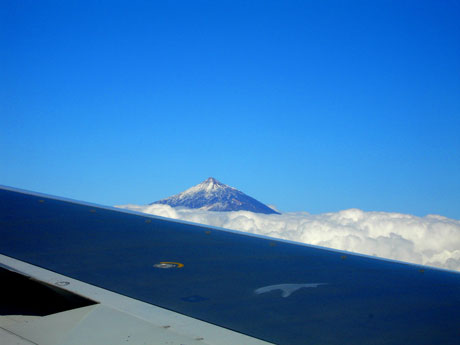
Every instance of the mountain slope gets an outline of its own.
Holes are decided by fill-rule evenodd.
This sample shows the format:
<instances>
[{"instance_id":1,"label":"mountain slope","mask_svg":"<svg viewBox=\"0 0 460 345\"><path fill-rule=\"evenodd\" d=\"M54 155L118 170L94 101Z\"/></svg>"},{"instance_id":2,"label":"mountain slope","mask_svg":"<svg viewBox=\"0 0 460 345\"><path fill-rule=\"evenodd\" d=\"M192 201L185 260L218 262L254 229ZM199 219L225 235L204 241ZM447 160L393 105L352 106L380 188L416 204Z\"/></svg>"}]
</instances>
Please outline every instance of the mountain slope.
<instances>
[{"instance_id":1,"label":"mountain slope","mask_svg":"<svg viewBox=\"0 0 460 345\"><path fill-rule=\"evenodd\" d=\"M175 207L185 207L197 209L202 209L212 211L235 211L244 210L256 213L273 214L279 214L279 213L253 198L234 188L224 184L211 177L199 184L190 188L183 192L161 200L151 203L154 204L166 204Z\"/></svg>"}]
</instances>

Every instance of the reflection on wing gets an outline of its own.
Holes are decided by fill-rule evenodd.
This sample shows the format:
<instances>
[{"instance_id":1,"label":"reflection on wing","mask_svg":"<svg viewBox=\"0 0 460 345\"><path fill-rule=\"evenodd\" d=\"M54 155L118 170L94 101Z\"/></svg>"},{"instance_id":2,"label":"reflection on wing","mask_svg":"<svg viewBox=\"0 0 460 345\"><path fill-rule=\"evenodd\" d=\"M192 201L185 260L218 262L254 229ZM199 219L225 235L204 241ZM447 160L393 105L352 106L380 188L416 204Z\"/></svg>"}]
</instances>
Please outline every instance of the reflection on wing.
<instances>
[{"instance_id":1,"label":"reflection on wing","mask_svg":"<svg viewBox=\"0 0 460 345\"><path fill-rule=\"evenodd\" d=\"M267 286L256 289L255 292L256 294L260 294L272 291L279 290L281 291L281 296L284 298L288 297L294 292L302 288L315 288L321 285L325 285L325 283L306 283L304 284L280 284Z\"/></svg>"}]
</instances>

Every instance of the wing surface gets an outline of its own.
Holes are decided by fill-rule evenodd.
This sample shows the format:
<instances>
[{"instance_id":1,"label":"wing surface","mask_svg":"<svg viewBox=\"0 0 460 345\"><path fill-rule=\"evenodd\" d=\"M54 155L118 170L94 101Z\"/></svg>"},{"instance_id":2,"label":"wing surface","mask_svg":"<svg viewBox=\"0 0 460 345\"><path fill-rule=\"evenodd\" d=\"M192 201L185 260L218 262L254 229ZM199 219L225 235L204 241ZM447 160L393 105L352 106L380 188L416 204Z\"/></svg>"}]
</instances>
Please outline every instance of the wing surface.
<instances>
[{"instance_id":1,"label":"wing surface","mask_svg":"<svg viewBox=\"0 0 460 345\"><path fill-rule=\"evenodd\" d=\"M88 334L87 344L99 344L94 337L95 329L112 329L102 339L116 338L120 343L138 344L121 331L123 325L133 334L147 334L153 329L162 340L152 344L228 344L276 344L289 345L312 344L458 344L460 333L460 273L376 258L279 240L84 203L3 187L0 193L0 261L7 270L18 272L48 285L83 296L93 302L76 308L44 316L34 315L34 322L65 313L67 322L66 334ZM0 316L0 327L5 331L18 335L23 334L11 325L11 315L7 322ZM56 329L56 320L50 320L51 329Z\"/></svg>"}]
</instances>

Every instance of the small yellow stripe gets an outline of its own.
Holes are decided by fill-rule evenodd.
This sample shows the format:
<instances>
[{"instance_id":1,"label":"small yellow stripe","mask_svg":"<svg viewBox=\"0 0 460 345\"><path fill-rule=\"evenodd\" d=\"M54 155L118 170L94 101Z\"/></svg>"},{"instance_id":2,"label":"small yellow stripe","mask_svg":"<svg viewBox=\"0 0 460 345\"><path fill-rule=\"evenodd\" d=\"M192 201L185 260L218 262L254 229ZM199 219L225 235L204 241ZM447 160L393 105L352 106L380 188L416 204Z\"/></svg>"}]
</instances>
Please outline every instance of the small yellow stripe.
<instances>
[{"instance_id":1,"label":"small yellow stripe","mask_svg":"<svg viewBox=\"0 0 460 345\"><path fill-rule=\"evenodd\" d=\"M168 264L175 265L178 267L176 268L180 268L184 267L184 264L176 262L160 262L160 264Z\"/></svg>"}]
</instances>

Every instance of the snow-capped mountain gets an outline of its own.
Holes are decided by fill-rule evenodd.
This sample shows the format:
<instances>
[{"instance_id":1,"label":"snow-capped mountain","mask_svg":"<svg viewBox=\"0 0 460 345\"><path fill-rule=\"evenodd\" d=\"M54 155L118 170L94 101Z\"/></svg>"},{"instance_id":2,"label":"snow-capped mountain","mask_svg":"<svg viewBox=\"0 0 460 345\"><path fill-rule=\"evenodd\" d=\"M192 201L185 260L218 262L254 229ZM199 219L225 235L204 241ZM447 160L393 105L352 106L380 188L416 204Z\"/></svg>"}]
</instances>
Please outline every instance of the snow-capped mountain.
<instances>
[{"instance_id":1,"label":"snow-capped mountain","mask_svg":"<svg viewBox=\"0 0 460 345\"><path fill-rule=\"evenodd\" d=\"M244 210L256 213L273 214L279 214L279 213L253 198L234 188L224 184L211 177L203 182L190 188L183 192L161 200L151 203L154 204L166 204L175 207L185 207L197 209L201 209L211 211L235 211Z\"/></svg>"}]
</instances>

